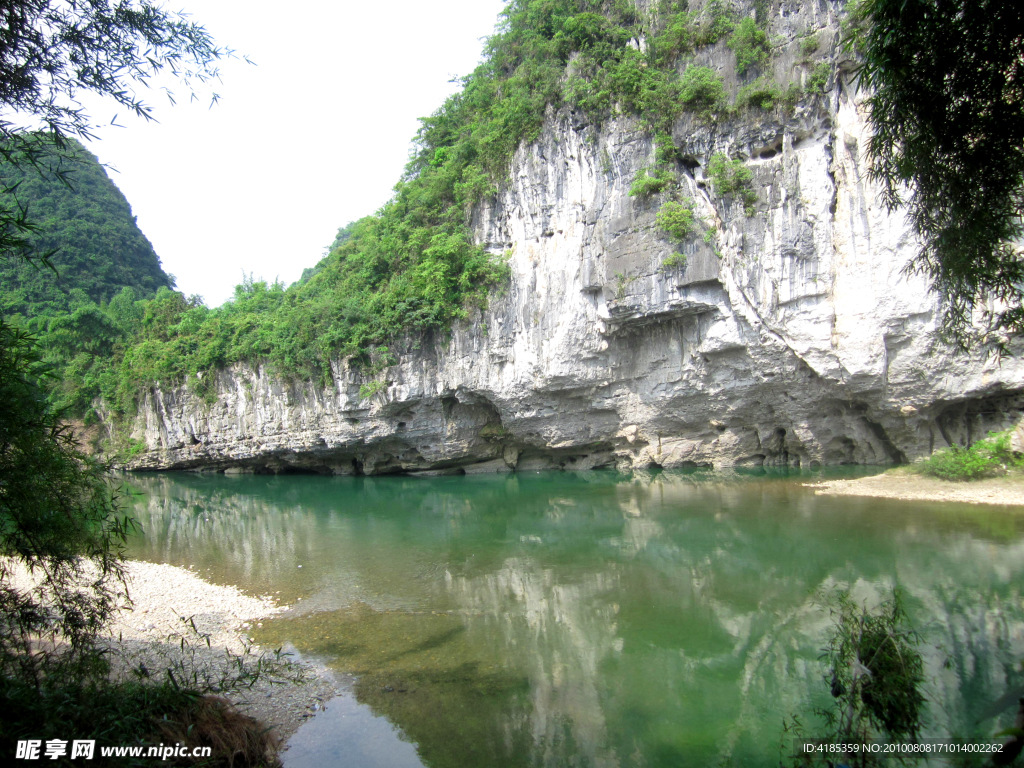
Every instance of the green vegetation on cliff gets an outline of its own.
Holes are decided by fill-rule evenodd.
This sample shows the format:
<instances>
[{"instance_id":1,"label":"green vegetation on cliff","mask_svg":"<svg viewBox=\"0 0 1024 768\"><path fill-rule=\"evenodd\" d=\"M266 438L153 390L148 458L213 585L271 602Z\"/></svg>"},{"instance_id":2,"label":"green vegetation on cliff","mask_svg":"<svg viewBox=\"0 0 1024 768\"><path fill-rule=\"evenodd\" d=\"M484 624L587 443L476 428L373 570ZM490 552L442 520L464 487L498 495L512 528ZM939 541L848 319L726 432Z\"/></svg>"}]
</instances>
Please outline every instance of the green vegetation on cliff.
<instances>
[{"instance_id":1,"label":"green vegetation on cliff","mask_svg":"<svg viewBox=\"0 0 1024 768\"><path fill-rule=\"evenodd\" d=\"M738 107L769 109L779 101L765 72L771 54L763 16L742 19L732 5L716 0L690 11L686 2L665 1L645 12L628 0L510 0L486 48L482 63L434 114L422 120L411 159L390 200L381 210L342 229L328 256L292 287L250 280L237 287L233 299L215 310L164 287L151 301L129 292L93 305L82 296L65 320L39 331L53 335L54 359L64 370L64 380L55 391L57 401L81 412L99 394L117 414L130 415L138 392L148 384L188 384L201 392L211 386L212 370L238 361L261 362L287 378L327 380L332 358L352 356L374 375L394 361L386 345L409 332L445 331L507 281L508 269L501 254L489 253L472 241L470 219L474 206L504 183L515 149L537 138L550 109L568 108L586 116L593 130L617 114L632 115L658 139L656 165L634 184L633 193L644 198L676 187L683 165L671 137L673 125L684 113L703 123L731 117ZM723 80L713 69L693 63L696 52L709 45L720 45L734 52L738 70L761 85L742 105L730 106ZM103 360L82 357L85 341L103 348ZM752 191L739 180L734 191L752 211Z\"/></svg>"}]
</instances>

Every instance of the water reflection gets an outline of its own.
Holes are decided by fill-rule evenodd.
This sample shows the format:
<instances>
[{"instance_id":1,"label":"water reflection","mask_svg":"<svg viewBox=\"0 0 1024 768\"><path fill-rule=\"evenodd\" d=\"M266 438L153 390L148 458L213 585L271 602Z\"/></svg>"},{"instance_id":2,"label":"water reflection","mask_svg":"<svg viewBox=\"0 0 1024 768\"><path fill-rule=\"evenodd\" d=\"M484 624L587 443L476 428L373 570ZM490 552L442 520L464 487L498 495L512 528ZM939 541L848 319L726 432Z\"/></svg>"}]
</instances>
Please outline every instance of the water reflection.
<instances>
[{"instance_id":1,"label":"water reflection","mask_svg":"<svg viewBox=\"0 0 1024 768\"><path fill-rule=\"evenodd\" d=\"M295 614L267 624L260 640L290 643L358 677L354 695L403 731L427 766L651 766L729 762L739 765L777 765L781 718L827 701L818 655L831 625L814 594L838 585L850 586L859 600L875 600L897 583L906 591L912 613L928 638L932 732L968 731L983 709L1017 681L1024 652L1024 607L1020 591L1024 554L1024 517L1007 509L814 496L796 480L705 473L620 476L591 473L498 477L389 478L141 477L130 482L141 493L135 511L147 534L133 543L133 556L194 566L209 578L298 602Z\"/></svg>"},{"instance_id":2,"label":"water reflection","mask_svg":"<svg viewBox=\"0 0 1024 768\"><path fill-rule=\"evenodd\" d=\"M384 717L375 715L365 707L361 706L349 694L342 694L331 700L317 716L303 725L297 738L293 738L283 758L286 768L323 768L327 766L359 766L363 768L424 768L413 745L404 739Z\"/></svg>"}]
</instances>

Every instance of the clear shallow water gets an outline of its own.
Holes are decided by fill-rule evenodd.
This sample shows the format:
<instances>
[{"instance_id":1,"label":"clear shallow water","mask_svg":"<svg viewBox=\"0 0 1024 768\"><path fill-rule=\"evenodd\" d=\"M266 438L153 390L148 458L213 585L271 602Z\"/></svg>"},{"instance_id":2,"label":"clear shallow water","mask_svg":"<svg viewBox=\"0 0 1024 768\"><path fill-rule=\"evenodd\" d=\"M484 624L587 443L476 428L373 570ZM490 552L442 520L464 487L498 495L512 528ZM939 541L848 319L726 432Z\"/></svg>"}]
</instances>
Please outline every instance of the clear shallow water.
<instances>
[{"instance_id":1,"label":"clear shallow water","mask_svg":"<svg viewBox=\"0 0 1024 768\"><path fill-rule=\"evenodd\" d=\"M426 766L587 766L778 765L782 718L829 702L818 657L831 625L814 594L842 584L869 601L899 583L926 638L932 733L968 732L987 707L1020 681L1024 652L1024 516L1004 508L816 496L802 485L811 477L662 473L627 476L594 472L426 478L237 477L165 475L133 477L128 484L141 494L133 511L146 531L130 545L133 557L195 567L204 577L297 604L293 614L265 623L255 636L264 645L290 644L356 680L350 696L301 731L294 744L331 764L330 754L346 754L346 766L381 764L360 753L412 757L393 737L397 732Z\"/></svg>"}]
</instances>

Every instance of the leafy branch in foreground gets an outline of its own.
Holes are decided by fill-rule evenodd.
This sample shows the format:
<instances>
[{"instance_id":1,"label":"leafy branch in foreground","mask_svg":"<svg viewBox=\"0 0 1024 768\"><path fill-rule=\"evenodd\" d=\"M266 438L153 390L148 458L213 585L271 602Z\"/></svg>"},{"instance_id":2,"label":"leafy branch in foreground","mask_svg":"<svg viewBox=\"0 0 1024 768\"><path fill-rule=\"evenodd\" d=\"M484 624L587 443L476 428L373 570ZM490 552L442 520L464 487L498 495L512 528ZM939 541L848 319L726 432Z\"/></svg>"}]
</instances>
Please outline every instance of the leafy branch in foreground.
<instances>
[{"instance_id":1,"label":"leafy branch in foreground","mask_svg":"<svg viewBox=\"0 0 1024 768\"><path fill-rule=\"evenodd\" d=\"M870 145L874 176L883 184L884 198L890 209L904 205L924 247L909 269L927 275L945 302L944 330L952 340L968 345L974 308L996 301L990 321L995 330L1024 332L1024 264L1019 243L1024 233L1024 55L1024 6L1013 0L864 0L853 5L846 30L846 45L865 55L858 73L863 84L875 91L868 102L874 132Z\"/></svg>"},{"instance_id":2,"label":"leafy branch in foreground","mask_svg":"<svg viewBox=\"0 0 1024 768\"><path fill-rule=\"evenodd\" d=\"M824 731L814 737L826 744L856 745L854 749L841 753L832 752L812 753L801 758L801 765L841 763L854 768L883 764L879 754L862 748L884 738L889 742L911 743L917 740L922 727L925 699L921 691L924 681L924 660L918 648L920 637L908 621L901 592L894 588L892 596L873 611L855 603L847 591L838 590L824 598L836 625L823 657L827 664L826 681L833 699L833 707L816 710L824 725ZM796 718L786 726L786 731L802 741L808 736Z\"/></svg>"},{"instance_id":3,"label":"leafy branch in foreground","mask_svg":"<svg viewBox=\"0 0 1024 768\"><path fill-rule=\"evenodd\" d=\"M59 411L50 406L40 382L52 375L33 336L6 318L0 318L0 704L0 749L10 756L15 739L60 739L66 746L69 733L127 745L157 733L156 720L182 725L172 736L191 741L204 732L220 735L230 728L259 736L260 724L231 712L223 702L199 698L199 691L169 684L157 685L110 681L107 649L98 640L112 613L127 601L122 547L133 522L123 515L104 468L82 452ZM207 82L218 74L212 62L230 52L216 48L203 28L143 0L11 0L0 4L0 162L24 178L0 185L8 199L0 201L0 258L14 257L48 266L50 253L33 250L38 229L17 193L39 175L67 182L61 162L75 160L70 136L88 137L93 122L79 100L81 92L103 95L146 118L150 111L133 90L166 71L191 91L193 82ZM267 754L265 739L246 739L257 748L239 759L251 765L277 762ZM65 336L101 318L87 306L74 322L53 330ZM224 742L214 764L236 764L235 744ZM26 129L31 120L43 129L37 134Z\"/></svg>"},{"instance_id":4,"label":"leafy branch in foreground","mask_svg":"<svg viewBox=\"0 0 1024 768\"><path fill-rule=\"evenodd\" d=\"M38 686L57 669L71 669L78 678L102 670L101 654L94 645L97 633L120 604L124 592L122 547L132 524L128 518L119 516L116 496L104 475L104 468L80 452L71 432L46 403L38 381L46 372L39 362L39 351L32 337L0 320L0 608L0 675L31 681ZM28 584L15 583L15 569L20 562L37 578Z\"/></svg>"},{"instance_id":5,"label":"leafy branch in foreground","mask_svg":"<svg viewBox=\"0 0 1024 768\"><path fill-rule=\"evenodd\" d=\"M102 467L81 452L67 427L47 404L38 380L49 372L39 361L39 348L30 335L0 320L0 703L0 749L13 751L17 739L66 739L68 733L96 738L102 746L152 743L166 736L194 746L214 746L213 764L276 765L274 739L266 739L266 728L206 694L254 685L259 680L295 680L302 672L279 654L255 654L249 646L220 660L213 649L205 653L196 629L173 638L181 643L154 648L126 650L103 639L102 632L115 612L127 603L123 546L133 522L120 514L118 498ZM108 679L114 657L123 665L134 660L137 679Z\"/></svg>"},{"instance_id":6,"label":"leafy branch in foreground","mask_svg":"<svg viewBox=\"0 0 1024 768\"><path fill-rule=\"evenodd\" d=\"M208 32L181 12L169 12L145 0L90 0L73 4L57 0L16 0L4 3L2 11L3 32L0 50L0 102L6 111L32 118L57 139L66 134L88 137L95 124L79 100L82 92L103 94L140 117L152 118L151 109L138 95L138 86L147 86L165 71L192 93L194 84L206 84L220 77L215 62L234 53L216 45ZM0 138L11 139L23 134L6 114L0 117ZM174 94L166 85L160 88L173 100Z\"/></svg>"},{"instance_id":7,"label":"leafy branch in foreground","mask_svg":"<svg viewBox=\"0 0 1024 768\"><path fill-rule=\"evenodd\" d=\"M184 14L169 12L145 0L89 0L83 3L60 0L13 0L0 6L0 162L66 181L63 170L54 166L53 157L68 148L66 137L92 138L96 123L80 99L84 92L107 97L122 108L147 119L152 119L152 108L140 97L139 86L159 88L174 102L174 92L160 80L166 73L195 97L197 89L220 79L216 62L235 53L216 45L207 31ZM15 199L14 205L6 201L0 207L0 256L15 256L48 264L48 253L33 252L28 241L34 229L29 213ZM3 191L16 196L16 186L7 185Z\"/></svg>"}]
</instances>

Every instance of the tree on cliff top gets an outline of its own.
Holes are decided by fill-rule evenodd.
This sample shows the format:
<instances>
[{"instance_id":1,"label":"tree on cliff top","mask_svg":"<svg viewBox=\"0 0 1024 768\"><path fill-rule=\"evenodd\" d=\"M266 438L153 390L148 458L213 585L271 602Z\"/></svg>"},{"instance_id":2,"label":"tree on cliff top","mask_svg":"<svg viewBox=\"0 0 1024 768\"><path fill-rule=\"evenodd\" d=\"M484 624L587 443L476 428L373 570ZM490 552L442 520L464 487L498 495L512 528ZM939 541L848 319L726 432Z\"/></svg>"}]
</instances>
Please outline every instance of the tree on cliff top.
<instances>
[{"instance_id":1,"label":"tree on cliff top","mask_svg":"<svg viewBox=\"0 0 1024 768\"><path fill-rule=\"evenodd\" d=\"M991 319L991 329L1024 333L1024 266L1020 244L1024 229L1024 5L1017 0L864 0L853 8L851 41L866 57L858 75L875 91L869 102L874 133L870 146L875 175L883 184L885 200L892 209L904 204L924 247L910 269L928 275L945 302L944 331L961 345L968 342L973 309L994 297L1004 305Z\"/></svg>"}]
</instances>

